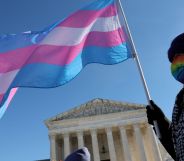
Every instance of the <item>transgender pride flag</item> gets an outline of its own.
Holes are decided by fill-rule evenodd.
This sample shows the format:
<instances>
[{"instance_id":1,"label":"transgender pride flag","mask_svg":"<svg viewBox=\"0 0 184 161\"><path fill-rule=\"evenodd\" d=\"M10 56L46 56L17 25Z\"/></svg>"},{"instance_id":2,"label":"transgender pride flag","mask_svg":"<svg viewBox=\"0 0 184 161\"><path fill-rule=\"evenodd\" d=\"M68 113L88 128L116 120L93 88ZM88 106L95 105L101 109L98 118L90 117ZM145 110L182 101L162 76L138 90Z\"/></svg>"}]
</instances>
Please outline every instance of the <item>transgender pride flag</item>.
<instances>
[{"instance_id":1,"label":"transgender pride flag","mask_svg":"<svg viewBox=\"0 0 184 161\"><path fill-rule=\"evenodd\" d=\"M1 35L0 38L0 116L1 118L15 92L17 87L28 87L47 88L56 87L64 84L73 79L87 64L91 63L114 64L119 63L133 56L131 54L128 50L128 46L127 37L123 29L123 26L120 25L119 18L117 12L117 7L114 0L98 0L76 12L67 18L39 32L28 32L17 34Z\"/></svg>"}]
</instances>

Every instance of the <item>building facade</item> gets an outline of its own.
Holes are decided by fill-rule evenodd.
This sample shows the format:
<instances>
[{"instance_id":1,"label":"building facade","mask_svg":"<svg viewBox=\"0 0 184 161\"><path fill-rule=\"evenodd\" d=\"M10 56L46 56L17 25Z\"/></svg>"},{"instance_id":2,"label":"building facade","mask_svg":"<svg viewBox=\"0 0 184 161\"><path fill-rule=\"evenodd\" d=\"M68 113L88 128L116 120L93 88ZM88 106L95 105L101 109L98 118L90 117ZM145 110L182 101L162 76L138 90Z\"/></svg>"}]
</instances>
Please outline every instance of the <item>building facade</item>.
<instances>
[{"instance_id":1,"label":"building facade","mask_svg":"<svg viewBox=\"0 0 184 161\"><path fill-rule=\"evenodd\" d=\"M158 141L152 128L147 121L145 106L143 105L133 104L107 100L103 99L95 99L77 107L73 108L67 112L60 114L45 121L46 126L48 127L50 143L50 155L51 161L58 161L63 160L69 154L79 148L84 146L88 148L90 152L91 156L91 161L171 161L172 159L165 150L162 145Z\"/></svg>"}]
</instances>

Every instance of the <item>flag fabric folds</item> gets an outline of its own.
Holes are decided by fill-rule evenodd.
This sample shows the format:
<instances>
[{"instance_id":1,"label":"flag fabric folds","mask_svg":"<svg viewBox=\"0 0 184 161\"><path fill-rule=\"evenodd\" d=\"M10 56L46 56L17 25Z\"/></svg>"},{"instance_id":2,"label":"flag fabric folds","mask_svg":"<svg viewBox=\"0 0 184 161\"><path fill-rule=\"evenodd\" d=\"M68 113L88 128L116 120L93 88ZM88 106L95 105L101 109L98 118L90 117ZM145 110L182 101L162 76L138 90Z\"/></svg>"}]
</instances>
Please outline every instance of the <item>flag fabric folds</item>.
<instances>
[{"instance_id":1,"label":"flag fabric folds","mask_svg":"<svg viewBox=\"0 0 184 161\"><path fill-rule=\"evenodd\" d=\"M1 35L0 38L0 118L6 109L8 104L15 93L17 87L26 87L47 88L56 87L65 84L76 76L86 65L90 63L113 64L119 63L131 57L132 56L128 49L128 40L125 31L120 23L117 11L117 7L114 0L98 0L79 10L67 18L50 26L39 32L26 32L19 34L15 34Z\"/></svg>"}]
</instances>

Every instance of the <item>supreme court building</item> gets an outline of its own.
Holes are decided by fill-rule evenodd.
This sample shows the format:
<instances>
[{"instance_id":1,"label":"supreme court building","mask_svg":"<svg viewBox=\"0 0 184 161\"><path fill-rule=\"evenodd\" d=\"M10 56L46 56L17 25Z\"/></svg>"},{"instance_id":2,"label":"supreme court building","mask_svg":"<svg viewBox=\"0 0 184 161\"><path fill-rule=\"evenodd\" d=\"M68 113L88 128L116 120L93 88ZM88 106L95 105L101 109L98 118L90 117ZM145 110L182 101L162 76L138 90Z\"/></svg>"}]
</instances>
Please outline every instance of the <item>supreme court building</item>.
<instances>
[{"instance_id":1,"label":"supreme court building","mask_svg":"<svg viewBox=\"0 0 184 161\"><path fill-rule=\"evenodd\" d=\"M145 106L143 105L126 103L102 99L95 99L80 106L74 108L66 112L57 115L45 121L46 126L48 127L50 143L50 161L63 161L66 156L75 150L79 148L84 146L88 148L91 155L91 161L170 161L174 160L171 158L157 139L154 132L152 128L147 121Z\"/></svg>"}]
</instances>

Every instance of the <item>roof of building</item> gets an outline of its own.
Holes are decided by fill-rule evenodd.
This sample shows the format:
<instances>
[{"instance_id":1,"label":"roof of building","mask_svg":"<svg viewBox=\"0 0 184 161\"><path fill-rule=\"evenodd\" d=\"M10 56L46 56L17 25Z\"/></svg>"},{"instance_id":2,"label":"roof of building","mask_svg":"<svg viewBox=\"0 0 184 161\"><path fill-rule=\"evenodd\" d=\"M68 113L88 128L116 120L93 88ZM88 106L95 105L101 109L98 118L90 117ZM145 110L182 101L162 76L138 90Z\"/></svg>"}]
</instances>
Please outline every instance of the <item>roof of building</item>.
<instances>
[{"instance_id":1,"label":"roof of building","mask_svg":"<svg viewBox=\"0 0 184 161\"><path fill-rule=\"evenodd\" d=\"M65 112L59 114L47 120L46 121L46 122L63 120L76 118L93 116L96 115L102 115L112 113L122 112L136 110L145 109L145 105L139 104L128 103L116 101L115 101L107 99L96 98L98 99L94 99L83 104L73 108Z\"/></svg>"}]
</instances>

